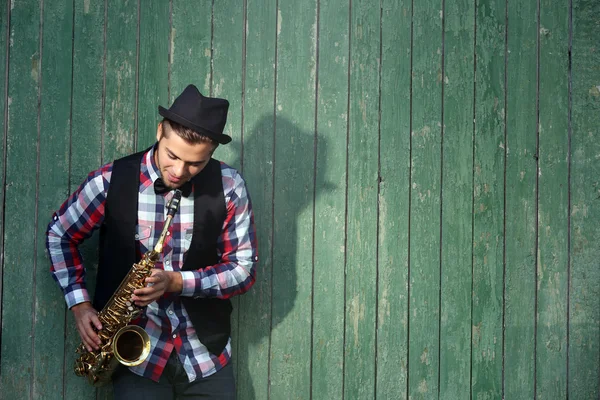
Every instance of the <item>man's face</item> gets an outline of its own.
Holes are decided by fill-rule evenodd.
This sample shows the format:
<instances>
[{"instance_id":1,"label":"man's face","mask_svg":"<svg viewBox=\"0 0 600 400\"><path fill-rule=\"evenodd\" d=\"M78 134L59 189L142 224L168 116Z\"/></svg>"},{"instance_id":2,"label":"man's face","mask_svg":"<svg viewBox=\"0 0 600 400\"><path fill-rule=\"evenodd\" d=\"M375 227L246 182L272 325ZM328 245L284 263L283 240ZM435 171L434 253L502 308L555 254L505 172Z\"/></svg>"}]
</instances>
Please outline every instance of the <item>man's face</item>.
<instances>
[{"instance_id":1,"label":"man's face","mask_svg":"<svg viewBox=\"0 0 600 400\"><path fill-rule=\"evenodd\" d=\"M168 124L160 124L158 125L157 134L158 147L155 153L155 160L165 185L174 189L179 187L202 171L210 159L214 150L214 146L210 143L204 143L192 144L188 143L176 134Z\"/></svg>"}]
</instances>

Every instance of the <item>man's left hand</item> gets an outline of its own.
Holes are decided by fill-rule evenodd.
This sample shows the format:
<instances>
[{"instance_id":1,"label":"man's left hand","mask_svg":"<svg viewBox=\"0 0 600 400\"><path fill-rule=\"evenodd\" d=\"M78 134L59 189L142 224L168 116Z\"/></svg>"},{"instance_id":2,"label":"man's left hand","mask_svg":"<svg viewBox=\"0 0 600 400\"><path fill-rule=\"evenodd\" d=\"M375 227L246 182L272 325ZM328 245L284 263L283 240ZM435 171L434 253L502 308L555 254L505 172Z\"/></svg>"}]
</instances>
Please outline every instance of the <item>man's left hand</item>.
<instances>
[{"instance_id":1,"label":"man's left hand","mask_svg":"<svg viewBox=\"0 0 600 400\"><path fill-rule=\"evenodd\" d=\"M135 290L132 299L136 305L143 307L159 299L166 292L180 292L182 289L182 280L180 272L166 271L159 269L153 269L150 277L145 280L147 287Z\"/></svg>"}]
</instances>

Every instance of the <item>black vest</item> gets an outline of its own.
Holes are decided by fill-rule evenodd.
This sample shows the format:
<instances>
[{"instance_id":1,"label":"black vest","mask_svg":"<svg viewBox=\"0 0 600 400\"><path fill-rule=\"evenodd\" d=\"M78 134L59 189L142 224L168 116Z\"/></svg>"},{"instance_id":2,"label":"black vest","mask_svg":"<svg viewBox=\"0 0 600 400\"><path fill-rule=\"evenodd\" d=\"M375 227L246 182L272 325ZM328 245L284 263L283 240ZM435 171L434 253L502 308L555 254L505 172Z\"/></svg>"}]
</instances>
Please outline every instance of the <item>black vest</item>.
<instances>
[{"instance_id":1,"label":"black vest","mask_svg":"<svg viewBox=\"0 0 600 400\"><path fill-rule=\"evenodd\" d=\"M129 271L133 263L137 261L135 235L137 223L140 165L145 151L114 161L110 185L106 200L104 220L100 230L100 256L94 304L98 311L103 308ZM218 263L217 241L222 229L226 214L220 165L218 161L211 159L204 169L192 179L194 190L194 220L192 241L184 259L182 270L186 271L204 268ZM188 313L198 337L211 353L218 356L224 350L231 333L230 318L232 307L230 301L214 298L196 298L181 296L179 298Z\"/></svg>"}]
</instances>

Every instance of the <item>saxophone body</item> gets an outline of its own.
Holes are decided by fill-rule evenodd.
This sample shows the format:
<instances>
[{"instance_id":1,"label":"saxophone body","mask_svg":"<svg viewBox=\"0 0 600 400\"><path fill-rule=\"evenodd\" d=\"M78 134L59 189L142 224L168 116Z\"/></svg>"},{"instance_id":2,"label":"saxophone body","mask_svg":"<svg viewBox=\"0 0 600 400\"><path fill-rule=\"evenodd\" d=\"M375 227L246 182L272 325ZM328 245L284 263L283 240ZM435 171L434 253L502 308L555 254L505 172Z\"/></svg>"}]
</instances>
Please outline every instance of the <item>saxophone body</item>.
<instances>
[{"instance_id":1,"label":"saxophone body","mask_svg":"<svg viewBox=\"0 0 600 400\"><path fill-rule=\"evenodd\" d=\"M80 356L76 359L74 370L77 376L87 377L90 384L97 387L110 382L112 375L120 363L126 366L135 366L141 364L150 353L151 343L149 336L142 328L136 325L130 325L131 321L141 315L143 309L132 302L131 298L135 290L146 287L145 279L151 275L152 271L162 252L163 244L173 217L178 209L181 196L181 192L177 190L167 206L168 211L163 230L154 249L147 251L139 262L134 264L115 292L104 307L97 315L103 327L97 333L101 343L98 350L87 351L83 343L77 347L76 352Z\"/></svg>"}]
</instances>

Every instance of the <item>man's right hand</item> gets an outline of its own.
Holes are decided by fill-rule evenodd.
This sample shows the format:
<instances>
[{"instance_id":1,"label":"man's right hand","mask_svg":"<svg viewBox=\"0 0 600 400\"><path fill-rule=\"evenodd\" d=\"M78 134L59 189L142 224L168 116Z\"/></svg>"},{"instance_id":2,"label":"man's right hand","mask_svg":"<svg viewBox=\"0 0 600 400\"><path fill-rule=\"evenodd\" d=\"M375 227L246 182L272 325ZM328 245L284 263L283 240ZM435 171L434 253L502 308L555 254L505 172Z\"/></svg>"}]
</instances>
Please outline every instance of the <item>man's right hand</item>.
<instances>
[{"instance_id":1,"label":"man's right hand","mask_svg":"<svg viewBox=\"0 0 600 400\"><path fill-rule=\"evenodd\" d=\"M74 314L77 328L83 343L88 351L97 350L102 342L95 331L103 328L97 316L98 312L93 307L90 302L84 302L76 305L71 308Z\"/></svg>"}]
</instances>

